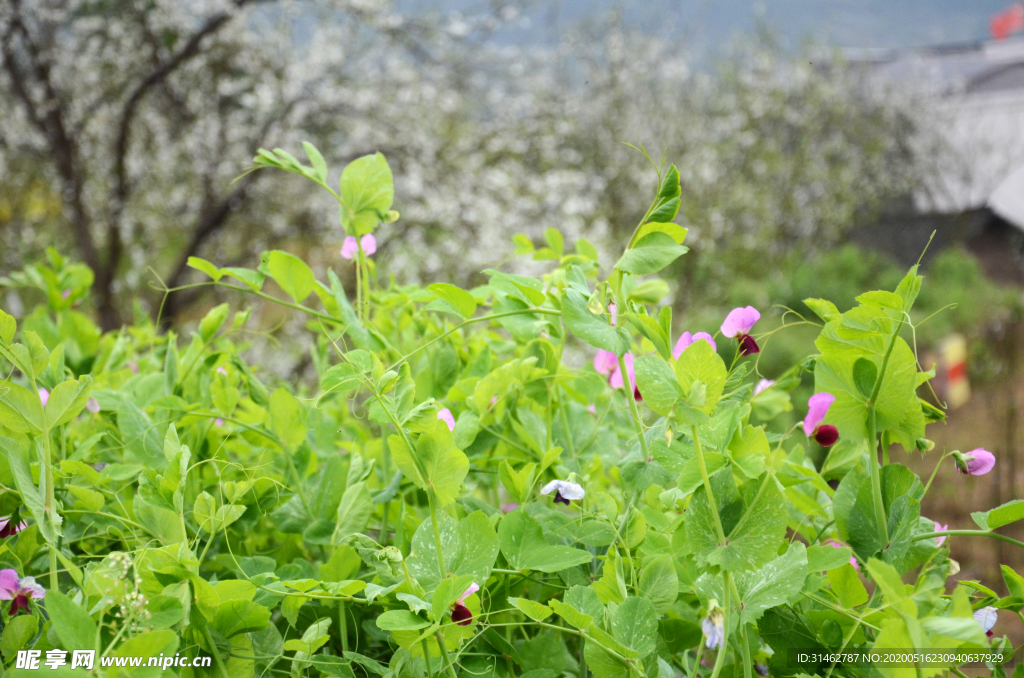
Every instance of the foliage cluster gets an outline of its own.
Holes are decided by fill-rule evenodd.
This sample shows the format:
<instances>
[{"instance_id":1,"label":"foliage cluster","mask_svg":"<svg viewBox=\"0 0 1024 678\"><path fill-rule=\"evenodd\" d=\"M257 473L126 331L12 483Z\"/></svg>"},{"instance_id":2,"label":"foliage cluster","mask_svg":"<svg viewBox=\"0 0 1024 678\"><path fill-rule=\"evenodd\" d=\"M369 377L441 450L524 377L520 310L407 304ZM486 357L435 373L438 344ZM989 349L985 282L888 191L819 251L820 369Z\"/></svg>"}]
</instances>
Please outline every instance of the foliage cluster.
<instances>
[{"instance_id":1,"label":"foliage cluster","mask_svg":"<svg viewBox=\"0 0 1024 678\"><path fill-rule=\"evenodd\" d=\"M18 273L19 282L45 290L48 301L19 320L0 312L0 351L8 377L0 389L0 513L7 515L0 563L22 578L0 639L5 664L21 649L94 649L104 656L155 654L214 657L213 666L180 668L181 675L226 678L270 674L344 676L635 677L793 675L868 676L874 669L841 663L796 664L789 653L864 648L1013 648L1007 638L987 639L993 609L1024 610L1024 578L1005 567L1006 598L979 582L956 582L945 538L1002 538L996 529L1024 517L1024 501L972 515L979 529L948 531L919 513L929 485L890 457L890 449L929 451L925 425L945 415L917 395L928 382L907 339L922 280L915 267L890 290L862 293L846 313L820 298L804 301L820 320L816 349L772 384L758 382L758 348L768 337L753 330L757 311L737 308L715 336L673 342L672 313L656 274L684 254L686 230L673 222L680 204L679 172L672 166L659 171L657 195L613 267L602 267L593 244L548 230L544 249L518 237L519 251L548 267L538 279L491 269L483 287L381 285L363 245L352 255L359 285L353 304L333 269L320 281L302 259L281 250L265 251L258 268L222 267L198 258L189 263L215 285L302 313L316 339L313 358L320 380L314 392L271 383L242 355L248 312L217 305L185 339L145 323L103 334L75 306L92 283L88 269L55 255ZM283 151L261 151L254 163L303 175L331 193L349 237L366 236L397 220L391 170L380 153L347 164L335 189L322 156L307 144L308 165ZM818 401L835 399L799 426L775 433L764 425L792 407L790 392L803 380L813 381ZM941 455L971 474L985 472L983 451ZM564 359L570 346L600 350L594 366L574 367ZM943 668L880 667L882 675L937 675ZM31 576L45 584L44 596L33 593Z\"/></svg>"}]
</instances>

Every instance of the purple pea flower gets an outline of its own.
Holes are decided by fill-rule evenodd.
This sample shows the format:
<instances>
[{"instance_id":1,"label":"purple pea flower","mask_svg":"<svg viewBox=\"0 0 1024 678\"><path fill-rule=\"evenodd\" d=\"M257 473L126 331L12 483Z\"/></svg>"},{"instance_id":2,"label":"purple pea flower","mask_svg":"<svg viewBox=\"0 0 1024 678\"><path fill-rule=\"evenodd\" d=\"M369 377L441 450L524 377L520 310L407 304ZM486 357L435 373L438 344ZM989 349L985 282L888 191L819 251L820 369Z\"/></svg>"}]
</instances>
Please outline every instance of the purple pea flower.
<instances>
[{"instance_id":1,"label":"purple pea flower","mask_svg":"<svg viewBox=\"0 0 1024 678\"><path fill-rule=\"evenodd\" d=\"M988 606L975 611L973 616L981 626L985 632L987 637L991 638L994 635L991 629L994 627L998 617L998 611L996 607Z\"/></svg>"},{"instance_id":2,"label":"purple pea flower","mask_svg":"<svg viewBox=\"0 0 1024 678\"><path fill-rule=\"evenodd\" d=\"M958 469L965 475L984 475L991 471L995 464L996 459L993 454L982 448L978 448L966 453L954 452L954 458Z\"/></svg>"},{"instance_id":3,"label":"purple pea flower","mask_svg":"<svg viewBox=\"0 0 1024 678\"><path fill-rule=\"evenodd\" d=\"M775 384L774 380L765 379L761 379L756 385L753 392L753 396L755 397L761 393Z\"/></svg>"},{"instance_id":4,"label":"purple pea flower","mask_svg":"<svg viewBox=\"0 0 1024 678\"><path fill-rule=\"evenodd\" d=\"M474 582L463 592L452 606L451 611L451 615L452 621L459 625L466 626L470 625L473 619L472 612L464 605L465 600L478 591L480 588L478 584Z\"/></svg>"},{"instance_id":5,"label":"purple pea flower","mask_svg":"<svg viewBox=\"0 0 1024 678\"><path fill-rule=\"evenodd\" d=\"M14 535L27 528L27 523L23 521L15 522L16 518L16 515L12 515L4 518L0 518L0 538L6 538Z\"/></svg>"},{"instance_id":6,"label":"purple pea flower","mask_svg":"<svg viewBox=\"0 0 1024 678\"><path fill-rule=\"evenodd\" d=\"M46 405L50 394L48 390L44 388L40 387L38 390L38 394L44 408Z\"/></svg>"},{"instance_id":7,"label":"purple pea flower","mask_svg":"<svg viewBox=\"0 0 1024 678\"><path fill-rule=\"evenodd\" d=\"M675 345L672 355L674 359L678 359L683 354L684 350L697 341L703 340L710 344L713 350L717 351L717 346L712 336L705 332L698 332L692 335L690 332L684 332L680 337Z\"/></svg>"},{"instance_id":8,"label":"purple pea flower","mask_svg":"<svg viewBox=\"0 0 1024 678\"><path fill-rule=\"evenodd\" d=\"M835 397L829 393L822 392L814 395L808 401L808 413L803 423L803 428L806 435L814 438L822 447L828 447L836 443L840 435L835 426L822 423L830 407L835 402Z\"/></svg>"},{"instance_id":9,"label":"purple pea flower","mask_svg":"<svg viewBox=\"0 0 1024 678\"><path fill-rule=\"evenodd\" d=\"M45 589L37 583L33 577L19 578L15 569L2 569L0 573L0 600L12 600L13 602L9 615L14 616L19 609L29 610L29 599L42 599L45 595Z\"/></svg>"},{"instance_id":10,"label":"purple pea flower","mask_svg":"<svg viewBox=\"0 0 1024 678\"><path fill-rule=\"evenodd\" d=\"M448 408L443 408L438 412L437 417L440 420L444 421L447 425L450 431L454 431L455 425L455 421L453 416L451 412Z\"/></svg>"},{"instance_id":11,"label":"purple pea flower","mask_svg":"<svg viewBox=\"0 0 1024 678\"><path fill-rule=\"evenodd\" d=\"M612 374L618 367L618 360L615 353L601 349L595 355L593 363L594 368L598 373L606 376Z\"/></svg>"},{"instance_id":12,"label":"purple pea flower","mask_svg":"<svg viewBox=\"0 0 1024 678\"><path fill-rule=\"evenodd\" d=\"M754 325L760 318L760 313L751 306L736 308L729 313L720 328L723 335L730 338L736 338L739 343L740 354L744 356L760 352L760 348L754 339L749 333Z\"/></svg>"}]
</instances>

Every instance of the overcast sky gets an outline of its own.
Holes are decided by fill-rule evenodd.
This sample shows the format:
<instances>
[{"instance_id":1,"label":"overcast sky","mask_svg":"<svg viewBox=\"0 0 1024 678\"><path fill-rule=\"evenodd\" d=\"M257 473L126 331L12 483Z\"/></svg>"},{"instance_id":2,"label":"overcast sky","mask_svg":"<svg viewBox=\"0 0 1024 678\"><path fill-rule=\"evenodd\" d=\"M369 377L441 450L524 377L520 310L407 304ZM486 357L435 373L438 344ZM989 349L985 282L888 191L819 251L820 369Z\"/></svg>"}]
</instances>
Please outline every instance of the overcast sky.
<instances>
[{"instance_id":1,"label":"overcast sky","mask_svg":"<svg viewBox=\"0 0 1024 678\"><path fill-rule=\"evenodd\" d=\"M871 48L896 48L975 41L989 38L989 16L1008 7L1012 0L762 0L758 2L751 0L539 0L527 18L529 24L504 33L502 39L516 42L533 41L550 42L559 31L587 18L617 7L633 26L679 38L696 54L713 53L737 33L750 31L759 13L786 43L793 46L808 36L844 47ZM424 6L445 10L474 5L480 0L406 0L402 4Z\"/></svg>"}]
</instances>

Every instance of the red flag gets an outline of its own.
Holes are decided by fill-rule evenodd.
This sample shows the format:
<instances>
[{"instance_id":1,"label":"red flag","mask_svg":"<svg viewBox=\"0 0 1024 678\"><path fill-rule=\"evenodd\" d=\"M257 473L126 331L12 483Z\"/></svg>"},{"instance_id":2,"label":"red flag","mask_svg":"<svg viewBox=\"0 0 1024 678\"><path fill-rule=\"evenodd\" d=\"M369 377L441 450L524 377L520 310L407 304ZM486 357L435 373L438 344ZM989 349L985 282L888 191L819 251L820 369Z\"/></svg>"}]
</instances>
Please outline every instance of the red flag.
<instances>
[{"instance_id":1,"label":"red flag","mask_svg":"<svg viewBox=\"0 0 1024 678\"><path fill-rule=\"evenodd\" d=\"M1024 4L1016 3L1004 11L992 16L990 20L990 29L993 37L997 40L1003 40L1011 35L1024 29Z\"/></svg>"}]
</instances>

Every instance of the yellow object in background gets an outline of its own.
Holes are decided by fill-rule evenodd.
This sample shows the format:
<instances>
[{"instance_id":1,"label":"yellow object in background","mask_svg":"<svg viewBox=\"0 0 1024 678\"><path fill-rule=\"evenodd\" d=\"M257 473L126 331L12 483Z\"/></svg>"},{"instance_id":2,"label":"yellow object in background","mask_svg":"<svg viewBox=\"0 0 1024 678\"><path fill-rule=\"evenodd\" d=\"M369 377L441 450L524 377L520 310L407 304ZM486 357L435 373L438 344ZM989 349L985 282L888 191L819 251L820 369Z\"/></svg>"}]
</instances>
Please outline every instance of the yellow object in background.
<instances>
[{"instance_id":1,"label":"yellow object in background","mask_svg":"<svg viewBox=\"0 0 1024 678\"><path fill-rule=\"evenodd\" d=\"M970 385L967 370L967 342L965 336L955 332L942 341L939 347L942 393L949 409L954 409L963 405L970 397Z\"/></svg>"}]
</instances>

